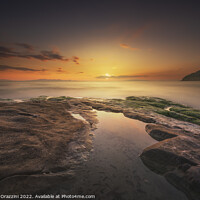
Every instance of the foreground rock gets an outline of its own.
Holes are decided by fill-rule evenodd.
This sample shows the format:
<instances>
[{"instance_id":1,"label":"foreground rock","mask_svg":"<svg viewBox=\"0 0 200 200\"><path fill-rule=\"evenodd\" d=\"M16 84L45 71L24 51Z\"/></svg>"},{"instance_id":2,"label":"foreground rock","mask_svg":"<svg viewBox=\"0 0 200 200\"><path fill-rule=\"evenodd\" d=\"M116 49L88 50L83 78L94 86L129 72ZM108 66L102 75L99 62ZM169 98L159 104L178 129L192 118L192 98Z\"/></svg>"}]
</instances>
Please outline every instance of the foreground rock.
<instances>
[{"instance_id":1,"label":"foreground rock","mask_svg":"<svg viewBox=\"0 0 200 200\"><path fill-rule=\"evenodd\" d=\"M88 153L92 148L91 131L95 129L98 122L94 109L110 112L122 113L127 117L139 120L147 123L146 128L147 133L159 142L147 148L142 152L141 157L143 163L153 171L162 175L173 185L185 193L192 200L200 199L200 131L198 110L193 110L188 107L158 98L136 97L129 97L125 100L118 99L70 98L63 97L53 98L48 98L44 96L29 101L17 103L10 101L4 103L0 103L0 190L2 194L14 194L29 193L34 194L62 191L62 185L70 186L73 179L75 170L83 160L86 160ZM172 118L162 114L167 106L173 106L174 112L180 113L180 118L176 115ZM76 114L80 115L84 120L73 118ZM188 116L192 116L191 124L188 120Z\"/></svg>"},{"instance_id":2,"label":"foreground rock","mask_svg":"<svg viewBox=\"0 0 200 200\"><path fill-rule=\"evenodd\" d=\"M71 180L73 176L73 170L77 164L86 158L88 153L92 146L90 133L91 129L90 123L94 122L95 116L91 110L87 110L87 118L89 122L76 119L69 112L73 107L67 102L61 102L41 101L33 102L29 102L5 104L1 104L0 111L0 186L2 194L13 194L41 193L47 191L53 191L57 187L56 184L61 185ZM81 112L85 112L83 108Z\"/></svg>"},{"instance_id":3,"label":"foreground rock","mask_svg":"<svg viewBox=\"0 0 200 200\"><path fill-rule=\"evenodd\" d=\"M150 124L146 126L147 132L155 139L162 142L160 142L145 149L141 155L141 158L144 164L152 170L157 173L164 175L168 181L179 189L183 191L190 199L197 200L200 198L200 147L200 140L199 136L193 137L186 131L178 129L169 128L161 125Z\"/></svg>"}]
</instances>

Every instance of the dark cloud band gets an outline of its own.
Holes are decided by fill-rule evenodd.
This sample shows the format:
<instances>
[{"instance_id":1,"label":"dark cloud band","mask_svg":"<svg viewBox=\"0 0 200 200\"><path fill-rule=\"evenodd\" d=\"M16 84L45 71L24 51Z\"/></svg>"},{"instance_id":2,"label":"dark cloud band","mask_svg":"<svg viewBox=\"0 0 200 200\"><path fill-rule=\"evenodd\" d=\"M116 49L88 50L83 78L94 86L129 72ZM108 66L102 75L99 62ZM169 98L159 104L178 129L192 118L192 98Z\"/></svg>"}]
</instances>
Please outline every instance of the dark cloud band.
<instances>
[{"instance_id":1,"label":"dark cloud band","mask_svg":"<svg viewBox=\"0 0 200 200\"><path fill-rule=\"evenodd\" d=\"M0 71L14 70L23 71L32 71L33 72L46 71L45 69L38 70L29 68L21 67L17 67L4 65L0 65Z\"/></svg>"},{"instance_id":2,"label":"dark cloud band","mask_svg":"<svg viewBox=\"0 0 200 200\"><path fill-rule=\"evenodd\" d=\"M6 47L2 46L0 46L0 58L9 58L16 57L30 59L36 59L42 61L51 61L55 60L66 61L70 61L70 60L77 64L81 64L79 62L80 58L76 56L74 56L71 58L66 58L59 53L54 51L49 50L51 51L44 50L39 52L40 53L33 54L21 52L17 52L15 51L11 48ZM27 49L31 49L33 47L30 45L22 43L18 43L18 46L21 46Z\"/></svg>"}]
</instances>

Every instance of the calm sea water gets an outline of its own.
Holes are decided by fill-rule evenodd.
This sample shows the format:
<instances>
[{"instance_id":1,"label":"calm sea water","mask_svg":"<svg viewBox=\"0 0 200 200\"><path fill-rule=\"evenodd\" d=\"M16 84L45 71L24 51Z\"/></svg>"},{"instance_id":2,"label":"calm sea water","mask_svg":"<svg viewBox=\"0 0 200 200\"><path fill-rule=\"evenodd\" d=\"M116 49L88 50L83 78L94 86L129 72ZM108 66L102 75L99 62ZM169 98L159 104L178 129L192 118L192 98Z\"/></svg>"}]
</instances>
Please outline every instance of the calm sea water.
<instances>
[{"instance_id":1,"label":"calm sea water","mask_svg":"<svg viewBox=\"0 0 200 200\"><path fill-rule=\"evenodd\" d=\"M55 96L61 96L84 97L109 98L124 98L131 95L136 96L146 96L159 97L163 98L188 105L196 108L200 108L200 82L193 82L171 81L127 81L113 82L109 81L101 82L78 82L48 81L16 82L4 81L0 81L0 98L22 99L36 97L40 95Z\"/></svg>"}]
</instances>

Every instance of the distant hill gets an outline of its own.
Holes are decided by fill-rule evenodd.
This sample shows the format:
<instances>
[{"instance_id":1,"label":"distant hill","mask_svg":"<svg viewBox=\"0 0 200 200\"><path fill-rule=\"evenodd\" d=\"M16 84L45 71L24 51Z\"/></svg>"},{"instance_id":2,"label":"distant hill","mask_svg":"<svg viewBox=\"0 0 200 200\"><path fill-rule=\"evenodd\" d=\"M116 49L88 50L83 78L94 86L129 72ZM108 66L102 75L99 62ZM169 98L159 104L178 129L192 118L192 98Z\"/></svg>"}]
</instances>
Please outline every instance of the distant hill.
<instances>
[{"instance_id":1,"label":"distant hill","mask_svg":"<svg viewBox=\"0 0 200 200\"><path fill-rule=\"evenodd\" d=\"M182 80L183 81L200 81L200 70L198 71L185 76Z\"/></svg>"}]
</instances>

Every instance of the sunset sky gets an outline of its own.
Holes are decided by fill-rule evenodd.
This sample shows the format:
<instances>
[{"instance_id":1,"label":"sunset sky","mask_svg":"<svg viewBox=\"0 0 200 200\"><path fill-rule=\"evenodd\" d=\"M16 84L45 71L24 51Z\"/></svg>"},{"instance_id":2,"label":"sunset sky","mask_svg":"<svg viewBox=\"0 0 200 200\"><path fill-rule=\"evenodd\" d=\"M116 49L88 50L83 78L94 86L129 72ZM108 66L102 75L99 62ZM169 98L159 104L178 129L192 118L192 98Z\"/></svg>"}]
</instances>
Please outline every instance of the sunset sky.
<instances>
[{"instance_id":1,"label":"sunset sky","mask_svg":"<svg viewBox=\"0 0 200 200\"><path fill-rule=\"evenodd\" d=\"M125 80L175 80L180 79L187 74L199 70L200 66L200 15L198 1L170 0L164 1L156 0L129 0L105 0L24 0L0 0L0 79L21 80L46 79L81 80L98 81Z\"/></svg>"}]
</instances>

